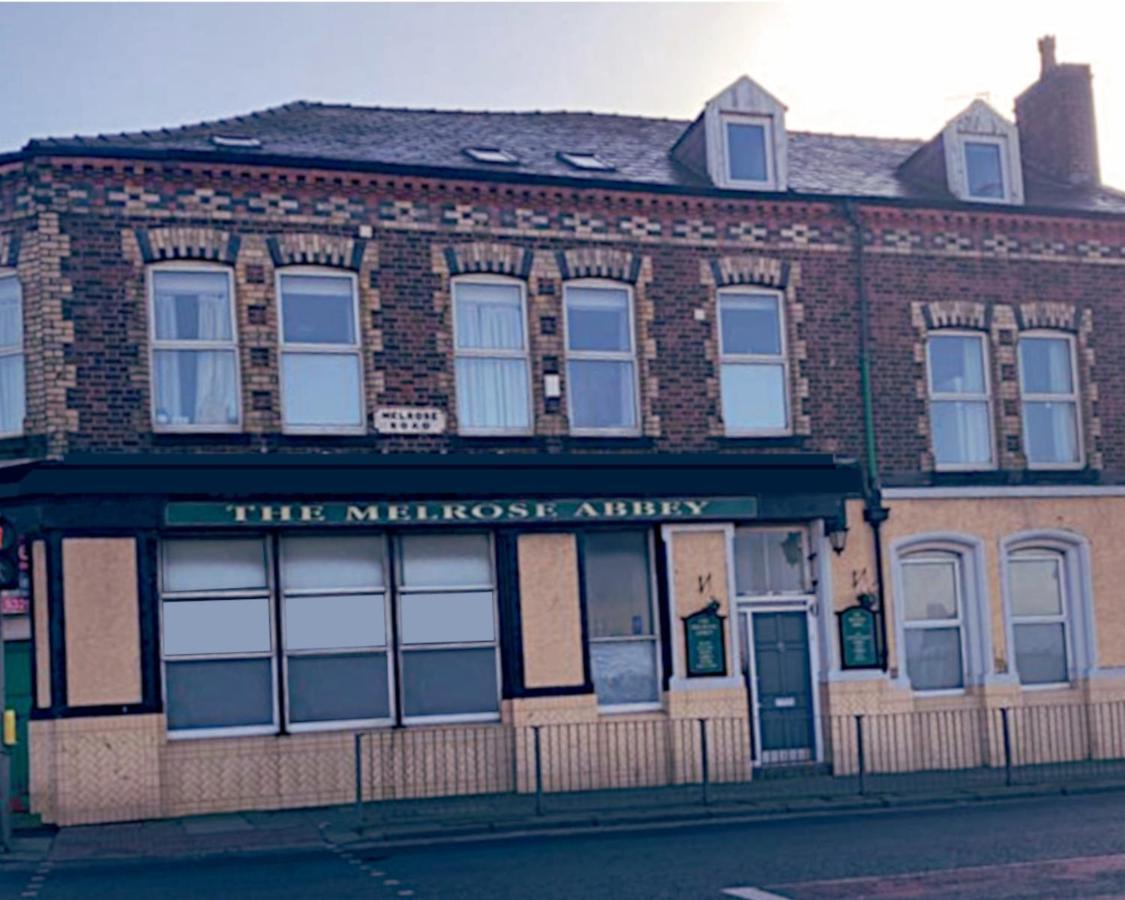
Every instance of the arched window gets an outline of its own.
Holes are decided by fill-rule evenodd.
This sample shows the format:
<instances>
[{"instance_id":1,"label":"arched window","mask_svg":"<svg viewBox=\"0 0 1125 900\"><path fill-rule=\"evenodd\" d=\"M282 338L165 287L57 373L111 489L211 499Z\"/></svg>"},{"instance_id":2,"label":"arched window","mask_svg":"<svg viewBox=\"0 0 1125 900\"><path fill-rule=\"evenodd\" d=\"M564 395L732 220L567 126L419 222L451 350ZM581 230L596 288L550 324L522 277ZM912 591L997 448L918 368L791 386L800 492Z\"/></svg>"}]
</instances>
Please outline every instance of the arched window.
<instances>
[{"instance_id":1,"label":"arched window","mask_svg":"<svg viewBox=\"0 0 1125 900\"><path fill-rule=\"evenodd\" d=\"M894 613L900 672L913 690L919 692L955 691L983 681L990 657L985 592L982 580L982 546L978 540L956 535L930 535L913 537L897 542L892 549L894 558Z\"/></svg>"},{"instance_id":2,"label":"arched window","mask_svg":"<svg viewBox=\"0 0 1125 900\"><path fill-rule=\"evenodd\" d=\"M1004 587L1010 663L1023 686L1063 685L1082 675L1093 663L1092 618L1090 607L1088 556L1084 542L1078 535L1052 532L1020 535L1008 539L1004 546Z\"/></svg>"}]
</instances>

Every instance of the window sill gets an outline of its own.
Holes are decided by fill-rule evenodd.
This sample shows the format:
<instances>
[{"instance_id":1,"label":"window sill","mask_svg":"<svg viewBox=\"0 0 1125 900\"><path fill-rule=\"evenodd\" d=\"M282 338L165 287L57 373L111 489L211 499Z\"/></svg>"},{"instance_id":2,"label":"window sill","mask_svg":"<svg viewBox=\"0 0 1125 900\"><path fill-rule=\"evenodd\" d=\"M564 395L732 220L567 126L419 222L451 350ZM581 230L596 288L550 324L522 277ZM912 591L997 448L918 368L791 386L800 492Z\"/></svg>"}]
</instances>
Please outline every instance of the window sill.
<instances>
[{"instance_id":1,"label":"window sill","mask_svg":"<svg viewBox=\"0 0 1125 900\"><path fill-rule=\"evenodd\" d=\"M929 690L912 690L913 698L921 700L933 698L941 698L966 696L968 692L963 686L962 688L941 689Z\"/></svg>"},{"instance_id":2,"label":"window sill","mask_svg":"<svg viewBox=\"0 0 1125 900\"><path fill-rule=\"evenodd\" d=\"M294 734L339 731L353 731L386 728L393 725L393 719L386 718L384 719L347 720L340 720L320 722L291 723L286 727L289 733Z\"/></svg>"},{"instance_id":3,"label":"window sill","mask_svg":"<svg viewBox=\"0 0 1125 900\"><path fill-rule=\"evenodd\" d=\"M230 426L177 426L153 425L153 434L184 435L231 434L243 433L242 424Z\"/></svg>"},{"instance_id":4,"label":"window sill","mask_svg":"<svg viewBox=\"0 0 1125 900\"><path fill-rule=\"evenodd\" d=\"M206 728L174 731L170 730L166 732L167 740L172 741L185 741L256 736L279 736L280 732L277 726L273 725L266 726L247 726L224 728Z\"/></svg>"},{"instance_id":5,"label":"window sill","mask_svg":"<svg viewBox=\"0 0 1125 900\"><path fill-rule=\"evenodd\" d=\"M454 724L490 723L497 723L501 721L500 712L486 713L403 717L402 724L408 726L416 726Z\"/></svg>"},{"instance_id":6,"label":"window sill","mask_svg":"<svg viewBox=\"0 0 1125 900\"><path fill-rule=\"evenodd\" d=\"M361 426L283 426L282 434L288 436L319 437L362 436L367 435L367 427Z\"/></svg>"},{"instance_id":7,"label":"window sill","mask_svg":"<svg viewBox=\"0 0 1125 900\"><path fill-rule=\"evenodd\" d=\"M1044 692L1070 690L1074 688L1073 682L1065 681L1065 682L1034 684L1020 684L1021 690L1031 692Z\"/></svg>"},{"instance_id":8,"label":"window sill","mask_svg":"<svg viewBox=\"0 0 1125 900\"><path fill-rule=\"evenodd\" d=\"M664 708L662 702L653 702L649 703L638 703L603 705L598 705L598 711L599 715L606 715L613 716L653 712L662 712Z\"/></svg>"}]
</instances>

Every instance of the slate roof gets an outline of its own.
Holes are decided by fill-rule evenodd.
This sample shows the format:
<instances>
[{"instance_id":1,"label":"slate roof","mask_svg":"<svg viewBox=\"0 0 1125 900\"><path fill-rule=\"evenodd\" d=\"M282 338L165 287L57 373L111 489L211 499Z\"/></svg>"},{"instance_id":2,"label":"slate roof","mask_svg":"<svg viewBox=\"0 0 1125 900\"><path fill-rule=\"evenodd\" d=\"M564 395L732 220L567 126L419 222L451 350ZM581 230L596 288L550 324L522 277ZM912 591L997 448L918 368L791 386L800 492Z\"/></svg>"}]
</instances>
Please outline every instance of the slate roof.
<instances>
[{"instance_id":1,"label":"slate roof","mask_svg":"<svg viewBox=\"0 0 1125 900\"><path fill-rule=\"evenodd\" d=\"M480 112L368 107L299 101L245 115L177 127L126 133L31 140L21 152L198 158L202 156L254 158L363 167L492 174L508 180L558 178L572 183L623 184L691 192L714 190L708 179L675 161L669 152L690 121L582 112ZM951 202L950 194L907 182L896 170L924 141L794 132L788 133L788 193ZM1125 194L1108 188L1078 189L1048 183L1024 171L1026 207L1125 213ZM518 165L478 163L463 153L467 147L498 147L518 157ZM591 152L613 167L613 171L578 170L558 158L558 152ZM258 138L261 149L237 150L214 145L212 136Z\"/></svg>"}]
</instances>

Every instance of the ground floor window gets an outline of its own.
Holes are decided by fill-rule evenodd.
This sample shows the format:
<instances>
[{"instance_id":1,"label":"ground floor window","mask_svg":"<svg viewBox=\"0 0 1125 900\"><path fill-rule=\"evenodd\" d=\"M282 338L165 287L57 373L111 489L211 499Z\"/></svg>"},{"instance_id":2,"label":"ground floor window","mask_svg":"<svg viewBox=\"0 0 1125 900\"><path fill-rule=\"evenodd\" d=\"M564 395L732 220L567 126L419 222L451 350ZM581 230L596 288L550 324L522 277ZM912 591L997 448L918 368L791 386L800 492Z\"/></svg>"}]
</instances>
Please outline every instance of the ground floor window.
<instances>
[{"instance_id":1,"label":"ground floor window","mask_svg":"<svg viewBox=\"0 0 1125 900\"><path fill-rule=\"evenodd\" d=\"M963 613L961 558L958 554L939 550L928 550L911 554L901 560L902 607L905 659L908 678L914 691L926 691L959 689L964 686L962 621Z\"/></svg>"},{"instance_id":2,"label":"ground floor window","mask_svg":"<svg viewBox=\"0 0 1125 900\"><path fill-rule=\"evenodd\" d=\"M659 705L660 700L659 644L653 597L649 547L650 535L644 530L589 532L583 538L583 577L588 631L591 675L599 703L604 708L627 709Z\"/></svg>"},{"instance_id":3,"label":"ground floor window","mask_svg":"<svg viewBox=\"0 0 1125 900\"><path fill-rule=\"evenodd\" d=\"M269 733L284 725L295 730L431 720L484 720L498 718L499 696L495 574L491 537L485 534L387 536L383 535L276 536L175 539L162 542L160 564L166 709L169 731L184 733Z\"/></svg>"},{"instance_id":4,"label":"ground floor window","mask_svg":"<svg viewBox=\"0 0 1125 900\"><path fill-rule=\"evenodd\" d=\"M1063 553L1050 548L1031 547L1010 551L1008 561L1008 602L1014 645L1015 667L1022 685L1060 684L1068 681L1067 598L1066 558Z\"/></svg>"}]
</instances>

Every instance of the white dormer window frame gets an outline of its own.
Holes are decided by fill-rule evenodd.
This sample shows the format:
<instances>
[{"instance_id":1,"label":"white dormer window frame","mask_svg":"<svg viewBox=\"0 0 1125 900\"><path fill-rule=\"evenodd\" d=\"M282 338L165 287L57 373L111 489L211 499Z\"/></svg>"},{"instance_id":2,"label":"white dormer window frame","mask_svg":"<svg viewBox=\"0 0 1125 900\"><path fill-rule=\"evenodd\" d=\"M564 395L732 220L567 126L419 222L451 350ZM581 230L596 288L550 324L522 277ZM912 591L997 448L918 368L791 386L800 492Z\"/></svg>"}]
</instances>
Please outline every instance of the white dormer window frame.
<instances>
[{"instance_id":1,"label":"white dormer window frame","mask_svg":"<svg viewBox=\"0 0 1125 900\"><path fill-rule=\"evenodd\" d=\"M948 190L958 199L965 202L1001 205L1023 205L1024 197L1018 130L1015 125L1002 117L983 101L976 100L960 114L948 122L942 132ZM997 147L1003 188L999 197L975 195L970 192L968 152L970 144L981 144Z\"/></svg>"},{"instance_id":2,"label":"white dormer window frame","mask_svg":"<svg viewBox=\"0 0 1125 900\"><path fill-rule=\"evenodd\" d=\"M962 135L961 150L963 162L963 174L965 198L974 202L1009 203L1011 192L1011 175L1008 154L1007 138L1002 137L988 136ZM969 157L969 147L973 144L997 147L1000 166L1001 184L1001 196L995 197L973 193L971 187Z\"/></svg>"},{"instance_id":3,"label":"white dormer window frame","mask_svg":"<svg viewBox=\"0 0 1125 900\"><path fill-rule=\"evenodd\" d=\"M777 171L774 148L774 119L773 115L728 111L720 111L720 120L722 135L721 147L722 157L722 170L727 186L743 188L773 190L777 189ZM763 131L764 157L766 178L762 179L736 178L733 173L733 155L731 150L730 125L749 125L761 127Z\"/></svg>"}]
</instances>

